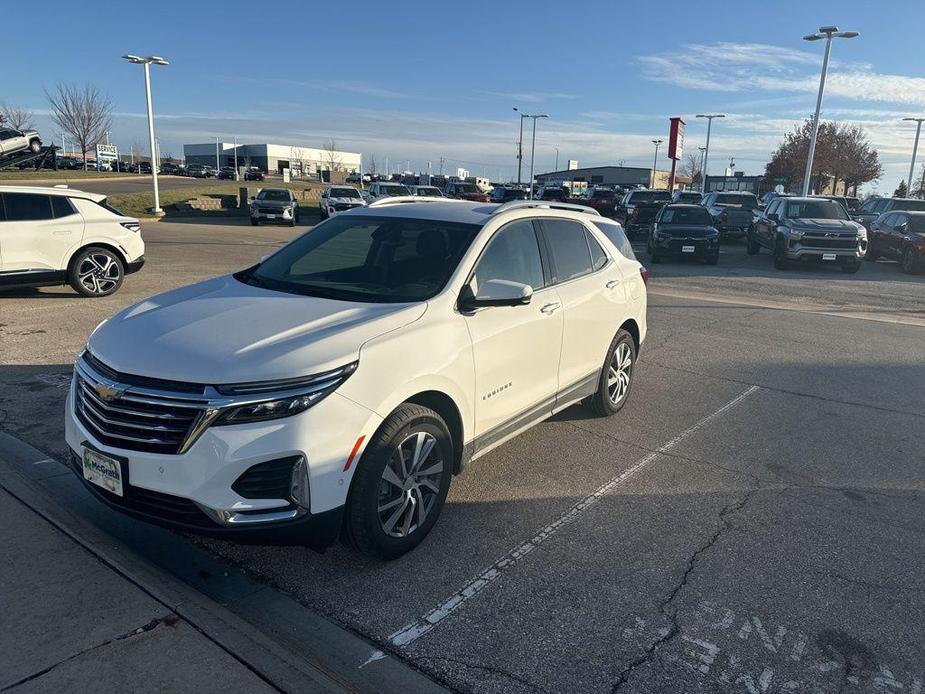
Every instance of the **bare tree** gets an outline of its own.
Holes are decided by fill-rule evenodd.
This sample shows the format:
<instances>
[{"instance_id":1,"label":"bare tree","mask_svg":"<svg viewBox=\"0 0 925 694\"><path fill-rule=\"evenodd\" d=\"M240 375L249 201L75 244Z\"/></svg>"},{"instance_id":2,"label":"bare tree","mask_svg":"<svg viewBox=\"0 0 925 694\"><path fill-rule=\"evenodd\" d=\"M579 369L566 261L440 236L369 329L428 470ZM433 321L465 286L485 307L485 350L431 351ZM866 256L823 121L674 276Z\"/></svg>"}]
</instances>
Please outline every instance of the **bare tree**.
<instances>
[{"instance_id":1,"label":"bare tree","mask_svg":"<svg viewBox=\"0 0 925 694\"><path fill-rule=\"evenodd\" d=\"M342 162L342 158L337 150L335 139L331 139L324 145L323 152L323 162L329 172L339 171Z\"/></svg>"},{"instance_id":2,"label":"bare tree","mask_svg":"<svg viewBox=\"0 0 925 694\"><path fill-rule=\"evenodd\" d=\"M910 197L917 197L921 198L925 197L925 163L923 163L921 167L921 173L910 192Z\"/></svg>"},{"instance_id":3,"label":"bare tree","mask_svg":"<svg viewBox=\"0 0 925 694\"><path fill-rule=\"evenodd\" d=\"M104 140L107 131L112 129L112 107L110 99L91 84L83 86L58 84L53 93L45 92L50 104L53 120L64 132L71 136L83 155L84 169L87 170L86 155L91 147Z\"/></svg>"},{"instance_id":4,"label":"bare tree","mask_svg":"<svg viewBox=\"0 0 925 694\"><path fill-rule=\"evenodd\" d=\"M31 121L34 115L29 109L14 106L6 102L0 102L0 122L4 122L16 130L25 130L31 128Z\"/></svg>"},{"instance_id":5,"label":"bare tree","mask_svg":"<svg viewBox=\"0 0 925 694\"><path fill-rule=\"evenodd\" d=\"M292 166L290 168L297 170L300 176L304 175L304 164L305 152L303 148L295 146L291 147L291 163L293 164L298 163L298 167Z\"/></svg>"},{"instance_id":6,"label":"bare tree","mask_svg":"<svg viewBox=\"0 0 925 694\"><path fill-rule=\"evenodd\" d=\"M685 176L690 177L692 186L695 187L699 186L701 178L701 172L702 158L697 154L689 152L685 154L680 170L680 173Z\"/></svg>"}]
</instances>

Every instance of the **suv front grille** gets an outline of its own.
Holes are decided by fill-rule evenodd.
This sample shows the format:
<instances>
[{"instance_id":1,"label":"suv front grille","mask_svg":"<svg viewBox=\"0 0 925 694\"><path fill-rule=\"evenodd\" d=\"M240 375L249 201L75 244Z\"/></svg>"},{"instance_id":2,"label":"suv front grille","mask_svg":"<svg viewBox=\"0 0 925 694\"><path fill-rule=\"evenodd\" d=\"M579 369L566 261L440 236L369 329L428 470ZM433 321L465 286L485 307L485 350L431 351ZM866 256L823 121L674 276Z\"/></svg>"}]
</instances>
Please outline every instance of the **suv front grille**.
<instances>
[{"instance_id":1,"label":"suv front grille","mask_svg":"<svg viewBox=\"0 0 925 694\"><path fill-rule=\"evenodd\" d=\"M205 404L169 395L138 394L102 383L95 383L78 368L75 372L74 407L76 418L102 443L121 449L170 454L180 453L204 416Z\"/></svg>"},{"instance_id":2,"label":"suv front grille","mask_svg":"<svg viewBox=\"0 0 925 694\"><path fill-rule=\"evenodd\" d=\"M857 245L857 240L855 236L833 237L817 237L804 235L800 243L805 247L831 249L854 249Z\"/></svg>"}]
</instances>

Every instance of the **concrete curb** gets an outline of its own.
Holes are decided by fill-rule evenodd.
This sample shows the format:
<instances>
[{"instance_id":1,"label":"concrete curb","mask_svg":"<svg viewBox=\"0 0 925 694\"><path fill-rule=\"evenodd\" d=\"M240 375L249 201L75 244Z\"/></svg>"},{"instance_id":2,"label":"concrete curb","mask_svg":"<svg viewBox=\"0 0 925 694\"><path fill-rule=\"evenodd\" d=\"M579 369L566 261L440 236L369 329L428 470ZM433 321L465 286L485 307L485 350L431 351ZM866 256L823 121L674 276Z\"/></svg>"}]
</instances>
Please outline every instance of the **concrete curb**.
<instances>
[{"instance_id":1,"label":"concrete curb","mask_svg":"<svg viewBox=\"0 0 925 694\"><path fill-rule=\"evenodd\" d=\"M447 692L444 688L397 659L384 656L360 668L377 646L332 623L292 599L223 562L176 533L132 521L104 507L91 497L69 469L26 443L0 431L0 486L111 568L191 624L198 631L276 689L288 692Z\"/></svg>"}]
</instances>

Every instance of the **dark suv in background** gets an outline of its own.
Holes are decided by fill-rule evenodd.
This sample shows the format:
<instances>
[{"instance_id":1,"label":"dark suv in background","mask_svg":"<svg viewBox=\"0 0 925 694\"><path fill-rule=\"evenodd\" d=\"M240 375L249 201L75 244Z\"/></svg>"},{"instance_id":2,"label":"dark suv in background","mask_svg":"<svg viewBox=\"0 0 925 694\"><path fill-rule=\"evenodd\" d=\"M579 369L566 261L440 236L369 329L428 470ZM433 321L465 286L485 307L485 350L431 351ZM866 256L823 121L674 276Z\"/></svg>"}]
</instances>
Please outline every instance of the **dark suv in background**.
<instances>
[{"instance_id":1,"label":"dark suv in background","mask_svg":"<svg viewBox=\"0 0 925 694\"><path fill-rule=\"evenodd\" d=\"M714 223L720 234L720 239L735 238L744 238L752 227L759 204L755 195L748 192L722 192L714 191L706 195L701 203L708 211L713 218Z\"/></svg>"},{"instance_id":2,"label":"dark suv in background","mask_svg":"<svg viewBox=\"0 0 925 694\"><path fill-rule=\"evenodd\" d=\"M910 198L868 198L856 212L851 215L852 219L862 224L869 230L871 225L880 215L897 210L925 211L925 200Z\"/></svg>"},{"instance_id":3,"label":"dark suv in background","mask_svg":"<svg viewBox=\"0 0 925 694\"><path fill-rule=\"evenodd\" d=\"M863 225L851 220L845 208L841 203L816 197L788 197L775 199L758 218L747 236L747 254L756 255L762 247L769 249L773 254L776 269L787 269L789 261L815 261L837 265L845 272L856 272L867 249L867 235Z\"/></svg>"},{"instance_id":4,"label":"dark suv in background","mask_svg":"<svg viewBox=\"0 0 925 694\"><path fill-rule=\"evenodd\" d=\"M870 225L869 242L866 258L872 261L882 257L899 261L904 272L911 274L922 269L925 264L925 212L900 210L883 214Z\"/></svg>"},{"instance_id":5,"label":"dark suv in background","mask_svg":"<svg viewBox=\"0 0 925 694\"><path fill-rule=\"evenodd\" d=\"M647 242L647 250L653 263L659 263L664 256L699 258L711 265L717 265L719 257L719 234L709 213L701 205L687 204L669 204L661 209L648 235Z\"/></svg>"},{"instance_id":6,"label":"dark suv in background","mask_svg":"<svg viewBox=\"0 0 925 694\"><path fill-rule=\"evenodd\" d=\"M579 203L595 209L601 216L613 217L618 200L617 193L611 188L593 188L586 193L579 201Z\"/></svg>"},{"instance_id":7,"label":"dark suv in background","mask_svg":"<svg viewBox=\"0 0 925 694\"><path fill-rule=\"evenodd\" d=\"M636 232L647 230L663 206L671 201L671 193L667 190L637 189L627 192L615 210L615 218L622 223L627 236L631 239L635 236Z\"/></svg>"}]
</instances>

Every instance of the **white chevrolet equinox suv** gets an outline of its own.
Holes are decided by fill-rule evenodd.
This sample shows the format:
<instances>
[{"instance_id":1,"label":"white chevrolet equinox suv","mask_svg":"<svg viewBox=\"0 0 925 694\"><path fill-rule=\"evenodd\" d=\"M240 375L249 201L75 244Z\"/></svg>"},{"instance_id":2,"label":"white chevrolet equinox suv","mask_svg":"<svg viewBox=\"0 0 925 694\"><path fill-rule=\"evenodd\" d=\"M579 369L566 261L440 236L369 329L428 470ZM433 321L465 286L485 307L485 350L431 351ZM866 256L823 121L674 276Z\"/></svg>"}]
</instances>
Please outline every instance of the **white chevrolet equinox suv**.
<instances>
[{"instance_id":1,"label":"white chevrolet equinox suv","mask_svg":"<svg viewBox=\"0 0 925 694\"><path fill-rule=\"evenodd\" d=\"M364 554L394 559L417 545L437 522L453 476L472 461L558 411L582 400L599 415L616 414L629 398L636 359L646 335L646 271L635 259L620 226L585 207L523 201L500 205L407 197L383 200L325 221L246 270L166 292L126 309L99 325L78 357L66 407L66 437L74 470L96 496L118 510L148 521L242 541L305 544L321 550L340 536Z\"/></svg>"},{"instance_id":2,"label":"white chevrolet equinox suv","mask_svg":"<svg viewBox=\"0 0 925 694\"><path fill-rule=\"evenodd\" d=\"M124 215L106 204L106 196L60 187L0 186L0 288L27 286L48 286L68 284L79 294L89 297L100 297L110 295L119 289L126 275L137 271L143 266L145 249L138 220Z\"/></svg>"}]
</instances>

